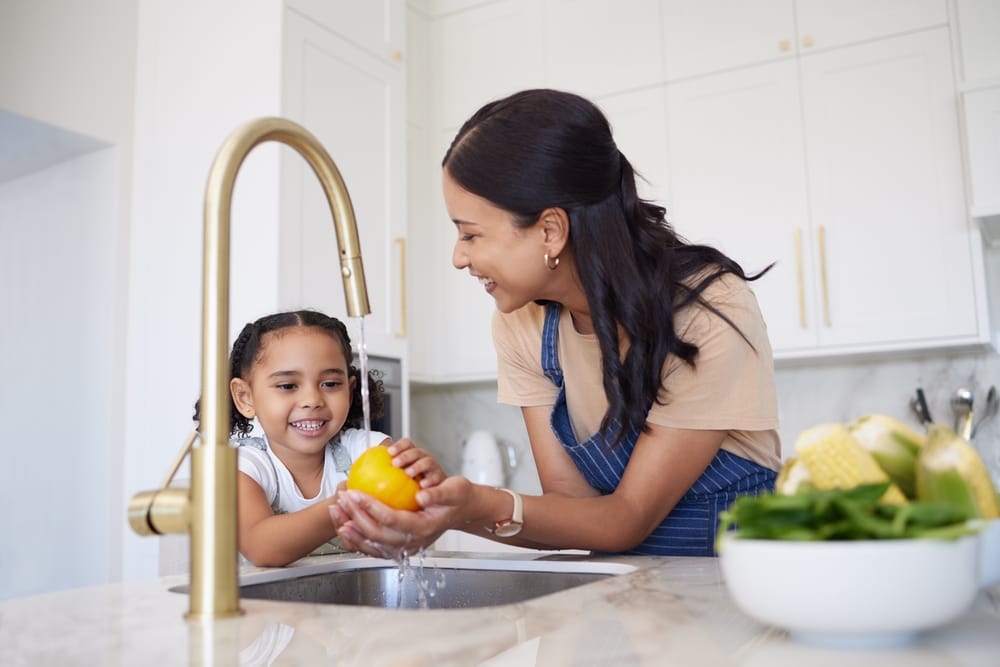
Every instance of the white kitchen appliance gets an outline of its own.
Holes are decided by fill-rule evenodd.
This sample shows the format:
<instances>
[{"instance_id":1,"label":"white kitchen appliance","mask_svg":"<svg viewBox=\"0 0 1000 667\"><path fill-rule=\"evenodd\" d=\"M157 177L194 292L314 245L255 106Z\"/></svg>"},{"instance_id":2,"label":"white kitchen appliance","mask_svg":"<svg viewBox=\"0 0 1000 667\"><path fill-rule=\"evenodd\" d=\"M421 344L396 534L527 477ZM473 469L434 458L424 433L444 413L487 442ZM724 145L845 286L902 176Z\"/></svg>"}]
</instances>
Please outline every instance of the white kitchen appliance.
<instances>
[{"instance_id":1,"label":"white kitchen appliance","mask_svg":"<svg viewBox=\"0 0 1000 667\"><path fill-rule=\"evenodd\" d=\"M469 434L463 443L462 468L462 475L475 483L493 486L506 486L506 473L501 446L493 435L487 431L477 430Z\"/></svg>"}]
</instances>

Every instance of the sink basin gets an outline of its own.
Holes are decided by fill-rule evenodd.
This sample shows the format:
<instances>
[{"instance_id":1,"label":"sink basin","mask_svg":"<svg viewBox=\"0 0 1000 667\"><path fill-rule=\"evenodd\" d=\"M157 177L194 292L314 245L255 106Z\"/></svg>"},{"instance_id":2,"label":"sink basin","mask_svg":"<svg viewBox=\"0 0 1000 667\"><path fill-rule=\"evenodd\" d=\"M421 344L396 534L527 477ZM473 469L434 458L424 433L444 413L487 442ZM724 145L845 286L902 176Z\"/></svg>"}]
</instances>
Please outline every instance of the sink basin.
<instances>
[{"instance_id":1,"label":"sink basin","mask_svg":"<svg viewBox=\"0 0 1000 667\"><path fill-rule=\"evenodd\" d=\"M425 558L421 570L414 559L411 567L401 579L398 564L391 561L371 558L343 560L323 564L249 574L241 577L239 595L244 598L311 603L370 606L390 609L464 609L512 604L573 588L634 571L636 567L618 563L605 563L586 560L521 560L449 557L445 558Z\"/></svg>"}]
</instances>

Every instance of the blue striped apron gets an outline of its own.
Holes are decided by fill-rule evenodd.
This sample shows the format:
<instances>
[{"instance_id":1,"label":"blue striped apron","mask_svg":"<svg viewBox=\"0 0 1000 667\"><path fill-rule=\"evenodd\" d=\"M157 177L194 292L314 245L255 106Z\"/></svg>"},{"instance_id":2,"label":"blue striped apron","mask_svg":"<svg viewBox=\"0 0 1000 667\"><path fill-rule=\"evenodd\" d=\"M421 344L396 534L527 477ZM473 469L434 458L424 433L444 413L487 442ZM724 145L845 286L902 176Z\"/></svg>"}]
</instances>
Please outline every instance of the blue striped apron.
<instances>
[{"instance_id":1,"label":"blue striped apron","mask_svg":"<svg viewBox=\"0 0 1000 667\"><path fill-rule=\"evenodd\" d=\"M740 495L755 495L773 489L776 476L775 471L720 449L707 468L656 529L642 543L625 553L641 555L672 556L713 556L719 513L724 510ZM566 403L564 379L558 359L558 328L561 306L551 303L546 306L542 343L542 366L546 376L560 389L550 417L552 429L563 446L590 485L603 494L612 493L620 482L640 432L638 427L632 426L621 443L609 449L602 434L598 433L581 443L577 441L572 428ZM610 426L613 433L620 422L613 421Z\"/></svg>"}]
</instances>

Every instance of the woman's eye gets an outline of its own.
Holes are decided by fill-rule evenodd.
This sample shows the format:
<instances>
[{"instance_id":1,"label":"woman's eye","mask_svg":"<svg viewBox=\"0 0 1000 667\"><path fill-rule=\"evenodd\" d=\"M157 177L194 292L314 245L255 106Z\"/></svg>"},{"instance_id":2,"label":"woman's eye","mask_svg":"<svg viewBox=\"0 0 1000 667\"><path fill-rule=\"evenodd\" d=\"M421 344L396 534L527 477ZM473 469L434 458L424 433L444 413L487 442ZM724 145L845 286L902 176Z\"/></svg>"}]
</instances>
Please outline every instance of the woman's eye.
<instances>
[{"instance_id":1,"label":"woman's eye","mask_svg":"<svg viewBox=\"0 0 1000 667\"><path fill-rule=\"evenodd\" d=\"M460 240L466 242L471 241L474 237L473 235L469 234L460 234Z\"/></svg>"}]
</instances>

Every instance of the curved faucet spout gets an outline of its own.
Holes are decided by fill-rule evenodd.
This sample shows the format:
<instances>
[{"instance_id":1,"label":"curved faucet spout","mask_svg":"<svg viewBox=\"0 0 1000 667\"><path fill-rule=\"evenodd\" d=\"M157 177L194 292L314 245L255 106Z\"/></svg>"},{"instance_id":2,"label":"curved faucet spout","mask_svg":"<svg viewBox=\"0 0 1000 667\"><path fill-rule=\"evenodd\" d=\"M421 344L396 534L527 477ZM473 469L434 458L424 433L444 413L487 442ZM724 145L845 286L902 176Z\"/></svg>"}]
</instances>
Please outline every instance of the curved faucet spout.
<instances>
[{"instance_id":1,"label":"curved faucet spout","mask_svg":"<svg viewBox=\"0 0 1000 667\"><path fill-rule=\"evenodd\" d=\"M204 243L202 331L202 391L200 409L199 445L192 447L190 504L180 508L175 494L157 505L157 492L136 494L129 506L130 522L141 535L161 529L181 532L188 527L191 537L190 617L216 618L239 614L238 587L238 554L236 508L237 451L229 446L230 426L228 354L231 202L236 175L248 153L261 142L276 141L292 147L308 161L323 187L334 221L348 314L357 318L370 313L368 297L355 218L349 195L336 165L318 140L301 126L282 118L260 118L241 125L223 143L210 169L204 204ZM169 506L169 520L155 515L167 512L159 507Z\"/></svg>"}]
</instances>

